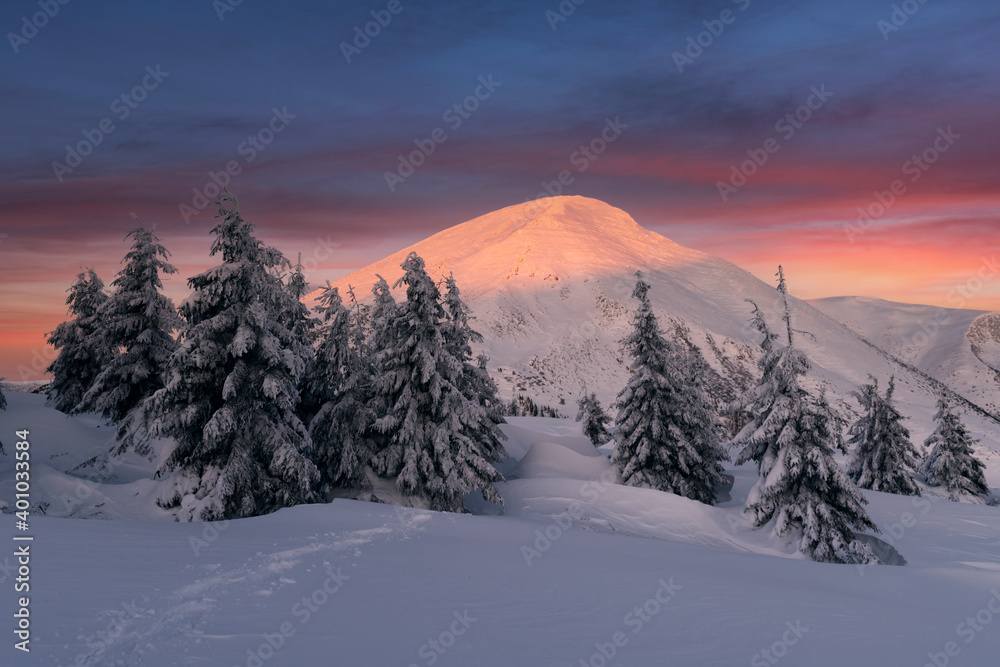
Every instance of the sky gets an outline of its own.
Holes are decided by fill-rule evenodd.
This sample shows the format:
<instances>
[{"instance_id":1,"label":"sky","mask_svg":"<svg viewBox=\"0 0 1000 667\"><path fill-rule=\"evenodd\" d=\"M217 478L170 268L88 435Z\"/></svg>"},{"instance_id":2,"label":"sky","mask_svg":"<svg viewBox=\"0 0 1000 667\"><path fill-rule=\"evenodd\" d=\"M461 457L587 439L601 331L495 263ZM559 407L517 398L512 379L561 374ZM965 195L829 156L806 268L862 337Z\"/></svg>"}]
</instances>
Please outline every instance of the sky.
<instances>
[{"instance_id":1,"label":"sky","mask_svg":"<svg viewBox=\"0 0 1000 667\"><path fill-rule=\"evenodd\" d=\"M995 125L1000 89L1000 6L984 0L829 1L727 0L622 3L593 0L498 2L179 0L164 2L11 0L0 5L0 112L4 136L0 169L0 375L15 380L39 378L52 353L43 336L66 318L65 293L82 266L92 266L110 284L128 247L123 238L137 218L156 229L180 272L166 281L166 291L177 303L187 295L186 278L216 263L208 255L214 213L201 207L226 183L262 239L294 258L300 251L312 284L339 277L434 233L496 209L547 194L582 195L604 200L678 243L726 258L768 281L783 263L792 293L803 298L856 295L964 308L1000 309L1000 270L995 263L1000 202L1000 132Z\"/></svg>"}]
</instances>

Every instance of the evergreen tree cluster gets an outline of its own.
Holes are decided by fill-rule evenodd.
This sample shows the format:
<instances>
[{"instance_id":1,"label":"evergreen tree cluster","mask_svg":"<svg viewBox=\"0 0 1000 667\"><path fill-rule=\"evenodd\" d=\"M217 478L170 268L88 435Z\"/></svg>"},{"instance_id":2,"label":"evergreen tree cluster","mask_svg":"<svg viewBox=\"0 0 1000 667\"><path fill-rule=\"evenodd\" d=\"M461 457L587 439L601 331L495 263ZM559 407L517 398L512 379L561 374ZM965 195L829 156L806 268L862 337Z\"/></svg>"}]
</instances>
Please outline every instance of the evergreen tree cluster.
<instances>
[{"instance_id":1,"label":"evergreen tree cluster","mask_svg":"<svg viewBox=\"0 0 1000 667\"><path fill-rule=\"evenodd\" d=\"M633 323L633 331L625 341L626 350L632 357L630 381L619 394L616 402L618 442L612 461L620 468L624 484L670 492L710 504L716 501L715 487L723 483L721 461L729 461L723 446L723 427L711 401L704 390L705 363L699 354L663 336L648 296L649 286L639 273L633 296L640 302Z\"/></svg>"},{"instance_id":2,"label":"evergreen tree cluster","mask_svg":"<svg viewBox=\"0 0 1000 667\"><path fill-rule=\"evenodd\" d=\"M976 458L973 452L975 442L951 407L946 397L940 397L938 404L938 409L934 419L936 426L935 431L924 441L924 446L929 450L923 462L922 468L927 482L930 486L939 486L948 491L952 500L957 500L960 495L986 496L990 492L985 480L983 463Z\"/></svg>"},{"instance_id":3,"label":"evergreen tree cluster","mask_svg":"<svg viewBox=\"0 0 1000 667\"><path fill-rule=\"evenodd\" d=\"M516 394L509 402L502 404L502 414L506 416L530 416L556 418L565 418L557 409L547 405L537 405L530 397Z\"/></svg>"},{"instance_id":4,"label":"evergreen tree cluster","mask_svg":"<svg viewBox=\"0 0 1000 667\"><path fill-rule=\"evenodd\" d=\"M92 268L81 272L66 299L72 317L47 337L59 353L50 368L49 400L54 407L68 413L95 411L117 425L115 456L129 449L151 456L151 438L171 438L176 444L156 474L172 472L157 502L186 519L214 520L257 515L295 504L325 500L336 495L370 492L378 477L395 483L402 502L447 511L464 511L463 494L479 492L490 502L503 502L492 484L503 479L493 465L506 455L498 425L504 408L483 357L473 355L472 344L480 342L453 276L445 278L443 295L414 253L402 265L407 301L396 303L384 278L373 287L374 305L362 307L350 291L350 307L329 283L318 301L318 321L301 302L308 290L300 262L293 267L281 252L254 237L254 226L242 218L236 199L227 192L222 194L210 254L222 263L188 280L192 293L177 310L162 293L161 275L177 273L154 232L141 226L128 233L132 246L109 294Z\"/></svg>"},{"instance_id":5,"label":"evergreen tree cluster","mask_svg":"<svg viewBox=\"0 0 1000 667\"><path fill-rule=\"evenodd\" d=\"M361 305L350 287L347 300L327 282L313 316L301 301L309 291L300 261L293 267L281 252L254 237L254 226L242 218L234 196L222 194L210 253L221 263L187 281L192 293L177 309L162 293L162 275L177 273L157 236L141 225L127 233L132 245L109 292L93 269L83 269L68 292L70 319L47 336L59 354L48 369L54 377L47 393L53 406L65 412L96 411L117 426L114 456L130 449L151 457L151 438L171 438L175 444L156 474L171 473L158 501L182 518L209 520L259 515L285 506L346 496L461 512L466 494L479 493L489 502L503 503L493 484L504 479L493 465L506 456L499 427L504 414L561 417L557 410L518 395L505 404L474 345L482 342L453 275L436 284L415 252L401 263L405 301L396 302L388 281L378 276L371 305ZM855 538L853 530L878 530L863 508L867 501L857 488L919 496L912 470L921 463L893 402L894 380L882 396L874 379L855 393L863 412L848 431L854 450L846 474L833 459L837 450L847 453L839 418L823 395L812 396L800 386L810 362L796 346L785 275L779 266L778 290L784 299L785 344L780 344L755 304L752 323L762 336L758 382L725 408L726 416L741 427L728 445L740 449L736 463L754 462L760 475L745 504L755 526L771 525L776 535L793 535L801 552L821 562L877 563L870 548ZM711 504L724 481L725 427L707 388L714 373L688 337L665 337L649 300L650 285L637 273L633 330L623 343L631 360L629 381L614 401L614 461L624 484L669 492ZM943 398L921 470L928 485L944 487L952 496L988 494L971 436ZM597 446L610 440L610 417L592 392L577 403L583 432Z\"/></svg>"},{"instance_id":6,"label":"evergreen tree cluster","mask_svg":"<svg viewBox=\"0 0 1000 667\"><path fill-rule=\"evenodd\" d=\"M863 385L853 394L862 407L862 415L850 428L848 444L856 445L855 453L849 464L847 471L850 478L861 488L902 495L920 495L920 491L909 471L919 464L919 454L911 443L909 431L902 425L903 418L893 405L894 378L891 378L884 397L879 395L877 380L872 377L870 384Z\"/></svg>"}]
</instances>

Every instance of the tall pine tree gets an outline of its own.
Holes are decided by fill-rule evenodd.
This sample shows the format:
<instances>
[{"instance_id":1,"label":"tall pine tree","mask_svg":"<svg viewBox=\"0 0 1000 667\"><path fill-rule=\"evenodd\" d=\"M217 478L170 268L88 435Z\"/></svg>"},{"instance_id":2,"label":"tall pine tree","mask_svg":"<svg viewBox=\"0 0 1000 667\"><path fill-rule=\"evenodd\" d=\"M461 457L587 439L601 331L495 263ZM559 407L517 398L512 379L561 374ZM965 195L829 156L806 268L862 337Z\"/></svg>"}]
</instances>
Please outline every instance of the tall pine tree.
<instances>
[{"instance_id":1,"label":"tall pine tree","mask_svg":"<svg viewBox=\"0 0 1000 667\"><path fill-rule=\"evenodd\" d=\"M910 441L909 431L902 425L903 416L893 406L894 378L891 378L884 397L879 395L877 379L870 376L872 383L861 386L858 391L852 393L861 405L862 413L859 419L850 427L848 444L857 446L847 470L848 476L861 488L902 495L920 495L919 489L908 469L919 465L919 455Z\"/></svg>"},{"instance_id":2,"label":"tall pine tree","mask_svg":"<svg viewBox=\"0 0 1000 667\"><path fill-rule=\"evenodd\" d=\"M286 286L288 297L288 303L283 315L284 320L290 328L306 342L311 344L310 335L316 324L315 319L310 315L309 310L302 301L309 291L309 286L305 279L300 253L296 264L287 278Z\"/></svg>"},{"instance_id":3,"label":"tall pine tree","mask_svg":"<svg viewBox=\"0 0 1000 667\"><path fill-rule=\"evenodd\" d=\"M311 448L310 436L295 412L299 401L298 384L311 350L282 317L289 303L288 292L277 272L288 264L279 250L265 246L253 236L253 225L241 218L235 198L227 192L220 197L219 212L222 221L213 228L212 256L221 255L223 263L187 281L194 292L178 309L188 324L180 347L171 358L164 386L151 400L154 434L176 438L177 444L164 467L175 471L170 488L159 500L164 507L180 506L182 518L212 520L257 515L313 499L312 486L319 476L315 467L304 455Z\"/></svg>"},{"instance_id":4,"label":"tall pine tree","mask_svg":"<svg viewBox=\"0 0 1000 667\"><path fill-rule=\"evenodd\" d=\"M489 502L503 503L492 483L504 480L492 464L506 454L499 440L503 437L487 410L478 400L471 400L461 391L467 375L466 361L457 356L446 338L447 320L438 289L426 272L421 258L412 252L401 265L406 275L399 281L407 286L407 301L396 308L388 322L379 322L389 300L377 301L373 315L376 335L388 345L375 350L375 405L382 410L374 426L382 434L381 448L373 459L374 471L381 476L395 478L397 488L403 493L436 510L461 512L465 510L462 495L479 489Z\"/></svg>"},{"instance_id":5,"label":"tall pine tree","mask_svg":"<svg viewBox=\"0 0 1000 667\"><path fill-rule=\"evenodd\" d=\"M365 490L369 485L365 472L374 450L370 435L375 413L370 397L371 389L371 369L364 349L360 348L364 338L357 332L361 325L343 304L337 288L333 288L328 283L320 297L316 310L321 313L328 328L303 382L304 400L316 408L309 423L309 430L314 446L313 458L321 474L322 493L325 497L337 486Z\"/></svg>"},{"instance_id":6,"label":"tall pine tree","mask_svg":"<svg viewBox=\"0 0 1000 667\"><path fill-rule=\"evenodd\" d=\"M113 350L108 362L74 411L95 411L117 424L117 454L134 445L139 453L148 453L148 440L143 433L141 404L163 386L162 377L171 356L179 345L170 334L182 324L170 299L162 294L161 274L174 274L178 270L168 263L169 254L152 231L139 225L124 237L133 239L132 247L123 260L125 265L111 285L116 288L100 309L105 343Z\"/></svg>"},{"instance_id":7,"label":"tall pine tree","mask_svg":"<svg viewBox=\"0 0 1000 667\"><path fill-rule=\"evenodd\" d=\"M108 297L104 290L104 284L91 267L80 273L69 290L69 296L66 302L73 319L63 323L47 335L47 342L60 352L46 371L54 375L48 390L48 399L56 409L66 413L73 412L111 357L112 350L103 337L105 324L102 315L102 307Z\"/></svg>"},{"instance_id":8,"label":"tall pine tree","mask_svg":"<svg viewBox=\"0 0 1000 667\"><path fill-rule=\"evenodd\" d=\"M942 396L938 403L938 410L934 418L936 427L933 433L925 440L924 445L930 450L923 462L923 469L928 485L944 487L949 493L952 500L958 500L961 494L967 494L979 496L990 494L984 475L985 465L974 456L973 446L977 441L970 436L960 418L952 409L946 397Z\"/></svg>"},{"instance_id":9,"label":"tall pine tree","mask_svg":"<svg viewBox=\"0 0 1000 667\"><path fill-rule=\"evenodd\" d=\"M716 501L715 487L723 482L721 461L729 459L722 446L722 427L708 397L699 385L692 353L662 335L648 296L649 286L637 272L638 279L633 295L640 303L634 319L634 329L624 343L632 358L630 383L618 394L617 409L618 444L613 459L621 471L623 482L628 485L652 488L681 495L709 504Z\"/></svg>"},{"instance_id":10,"label":"tall pine tree","mask_svg":"<svg viewBox=\"0 0 1000 667\"><path fill-rule=\"evenodd\" d=\"M878 530L863 508L867 501L833 459L835 449L845 450L838 422L824 396L813 399L799 386L799 378L810 368L805 355L793 347L790 311L786 299L785 318L789 346L776 346L777 336L768 328L763 314L754 303L753 324L763 336L761 357L757 364L763 374L757 385L747 390L729 408L747 420L731 444L742 448L736 462L738 466L751 460L757 465L759 478L748 496L745 511L753 513L755 527L760 527L773 520L776 535L797 534L800 551L817 561L859 564L879 562L869 547L855 539L852 528Z\"/></svg>"}]
</instances>

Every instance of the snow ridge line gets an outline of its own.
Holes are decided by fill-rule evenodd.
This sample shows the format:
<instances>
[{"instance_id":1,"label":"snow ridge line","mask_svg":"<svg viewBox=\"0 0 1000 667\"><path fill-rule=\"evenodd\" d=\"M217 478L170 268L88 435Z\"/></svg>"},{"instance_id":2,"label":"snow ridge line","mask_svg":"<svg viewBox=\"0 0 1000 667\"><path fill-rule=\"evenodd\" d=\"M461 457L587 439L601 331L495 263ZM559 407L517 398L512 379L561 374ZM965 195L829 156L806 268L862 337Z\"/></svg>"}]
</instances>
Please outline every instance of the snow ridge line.
<instances>
[{"instance_id":1,"label":"snow ridge line","mask_svg":"<svg viewBox=\"0 0 1000 667\"><path fill-rule=\"evenodd\" d=\"M977 404L948 387L947 385L881 348L855 332L856 336L865 344L872 348L887 359L897 364L927 382L932 387L949 398L982 416L1000 425L1000 417L991 413Z\"/></svg>"}]
</instances>

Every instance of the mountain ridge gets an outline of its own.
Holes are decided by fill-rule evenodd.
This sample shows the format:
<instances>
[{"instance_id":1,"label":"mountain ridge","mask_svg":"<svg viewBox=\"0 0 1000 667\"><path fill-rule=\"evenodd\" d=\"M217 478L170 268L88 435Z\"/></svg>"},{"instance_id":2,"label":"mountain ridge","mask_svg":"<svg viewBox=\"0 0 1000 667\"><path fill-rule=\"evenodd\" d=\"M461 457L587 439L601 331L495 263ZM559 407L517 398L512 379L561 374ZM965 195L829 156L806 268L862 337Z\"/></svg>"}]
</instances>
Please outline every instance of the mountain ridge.
<instances>
[{"instance_id":1,"label":"mountain ridge","mask_svg":"<svg viewBox=\"0 0 1000 667\"><path fill-rule=\"evenodd\" d=\"M485 340L480 348L490 359L489 366L506 400L519 393L574 417L576 398L592 390L606 406L628 380L628 367L622 344L631 327L635 273L640 269L651 286L650 296L663 330L696 345L722 380L715 393L724 403L756 376L760 336L750 323L753 302L762 310L775 333L782 329L783 302L777 290L731 262L685 247L642 227L622 210L586 197L558 197L506 207L447 229L331 283L343 292L352 284L362 301L371 300L367 292L380 274L392 285L402 273L399 264L410 251L420 254L436 281L452 272ZM797 346L807 354L813 366L806 383L811 392L825 389L845 418L852 418L858 406L850 394L872 374L884 384L892 376L897 376L897 397L917 443L930 433L940 381L908 361L882 349L839 319L790 295ZM987 386L980 383L961 387L960 394L982 409L983 414L970 415L970 429L987 443L984 457L990 469L1000 476L1000 429L980 403ZM393 291L398 299L405 298L402 286ZM795 276L787 277L794 293Z\"/></svg>"}]
</instances>

